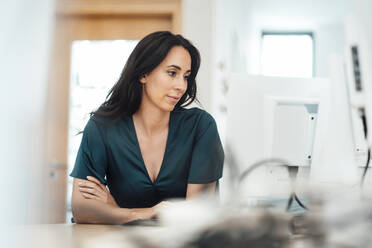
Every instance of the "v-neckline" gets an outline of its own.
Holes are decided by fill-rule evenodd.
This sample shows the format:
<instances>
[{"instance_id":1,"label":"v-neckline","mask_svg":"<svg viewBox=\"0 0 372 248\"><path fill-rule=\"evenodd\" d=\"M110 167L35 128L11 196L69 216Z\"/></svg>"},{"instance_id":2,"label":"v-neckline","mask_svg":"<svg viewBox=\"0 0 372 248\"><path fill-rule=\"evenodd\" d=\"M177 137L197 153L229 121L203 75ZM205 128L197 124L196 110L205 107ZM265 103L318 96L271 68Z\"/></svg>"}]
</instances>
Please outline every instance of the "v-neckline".
<instances>
[{"instance_id":1,"label":"v-neckline","mask_svg":"<svg viewBox=\"0 0 372 248\"><path fill-rule=\"evenodd\" d=\"M130 116L131 124L135 139L137 148L140 156L141 161L141 165L142 165L147 178L152 185L154 185L157 183L163 169L165 161L168 148L168 144L170 139L172 124L172 110L170 113L168 128L168 131L166 143L164 152L160 168L158 173L154 181L152 181L145 163L144 160L139 142L137 134L136 129L133 118L133 115Z\"/></svg>"}]
</instances>

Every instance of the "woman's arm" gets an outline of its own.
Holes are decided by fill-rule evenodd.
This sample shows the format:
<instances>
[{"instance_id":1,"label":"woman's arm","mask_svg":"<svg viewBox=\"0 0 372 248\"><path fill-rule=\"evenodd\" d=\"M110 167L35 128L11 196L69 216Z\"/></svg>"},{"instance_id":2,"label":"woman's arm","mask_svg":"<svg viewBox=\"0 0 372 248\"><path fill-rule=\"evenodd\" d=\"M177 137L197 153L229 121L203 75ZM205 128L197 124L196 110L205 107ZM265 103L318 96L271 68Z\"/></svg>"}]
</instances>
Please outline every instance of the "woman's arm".
<instances>
[{"instance_id":1,"label":"woman's arm","mask_svg":"<svg viewBox=\"0 0 372 248\"><path fill-rule=\"evenodd\" d=\"M72 202L72 210L75 222L78 223L107 224L121 224L135 220L142 219L149 219L154 218L158 209L167 204L167 202L162 202L155 206L150 208L135 208L137 209L120 208L117 204L104 185L101 184L98 180L93 177L88 177L89 181L75 178L73 183ZM217 182L213 182L208 184L188 184L187 188L186 199L189 199L197 196L203 193L209 193L214 194Z\"/></svg>"},{"instance_id":2,"label":"woman's arm","mask_svg":"<svg viewBox=\"0 0 372 248\"><path fill-rule=\"evenodd\" d=\"M79 183L85 184L90 182L90 181L74 178L73 184L72 201L72 210L75 222L78 223L106 224L121 224L135 220L140 219L150 219L154 217L157 209L158 205L151 208L141 208L135 209L121 208L114 204L108 202L106 203L96 199L90 199L83 196L83 192L80 191L81 186Z\"/></svg>"},{"instance_id":3,"label":"woman's arm","mask_svg":"<svg viewBox=\"0 0 372 248\"><path fill-rule=\"evenodd\" d=\"M189 199L199 195L202 193L211 193L211 194L215 193L216 186L216 182L211 182L213 183L205 184L188 184L187 189L186 195L186 199Z\"/></svg>"}]
</instances>

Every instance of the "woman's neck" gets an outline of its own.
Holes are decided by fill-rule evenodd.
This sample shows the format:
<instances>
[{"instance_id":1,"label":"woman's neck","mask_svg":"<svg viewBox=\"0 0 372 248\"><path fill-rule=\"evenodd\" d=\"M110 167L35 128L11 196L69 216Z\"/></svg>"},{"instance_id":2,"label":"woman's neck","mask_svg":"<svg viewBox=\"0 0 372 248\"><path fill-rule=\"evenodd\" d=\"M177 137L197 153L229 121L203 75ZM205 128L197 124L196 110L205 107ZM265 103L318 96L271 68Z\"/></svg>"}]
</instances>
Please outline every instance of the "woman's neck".
<instances>
[{"instance_id":1,"label":"woman's neck","mask_svg":"<svg viewBox=\"0 0 372 248\"><path fill-rule=\"evenodd\" d=\"M154 134L167 130L169 126L170 112L163 111L156 107L148 104L141 104L139 109L138 110L134 115L133 113L133 119L134 119L136 123L146 134L146 135L151 136Z\"/></svg>"}]
</instances>

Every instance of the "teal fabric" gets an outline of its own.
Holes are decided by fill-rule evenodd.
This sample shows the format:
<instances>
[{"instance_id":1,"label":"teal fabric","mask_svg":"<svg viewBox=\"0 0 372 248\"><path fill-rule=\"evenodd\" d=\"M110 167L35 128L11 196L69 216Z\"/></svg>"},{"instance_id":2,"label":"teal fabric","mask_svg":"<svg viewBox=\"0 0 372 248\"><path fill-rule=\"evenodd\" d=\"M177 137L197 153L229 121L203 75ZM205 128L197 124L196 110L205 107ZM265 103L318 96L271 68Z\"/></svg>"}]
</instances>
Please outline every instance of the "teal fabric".
<instances>
[{"instance_id":1,"label":"teal fabric","mask_svg":"<svg viewBox=\"0 0 372 248\"><path fill-rule=\"evenodd\" d=\"M86 179L87 176L94 176L109 187L111 193L120 207L131 208L151 207L163 200L171 198L185 198L188 183L197 184L211 183L222 177L224 154L216 124L212 116L205 111L198 108L187 109L181 108L176 108L170 114L169 130L164 158L159 174L154 183L151 180L146 169L139 146L132 117L125 117L113 123L104 118L95 116L91 117L85 128L73 171L70 176L77 178Z\"/></svg>"}]
</instances>

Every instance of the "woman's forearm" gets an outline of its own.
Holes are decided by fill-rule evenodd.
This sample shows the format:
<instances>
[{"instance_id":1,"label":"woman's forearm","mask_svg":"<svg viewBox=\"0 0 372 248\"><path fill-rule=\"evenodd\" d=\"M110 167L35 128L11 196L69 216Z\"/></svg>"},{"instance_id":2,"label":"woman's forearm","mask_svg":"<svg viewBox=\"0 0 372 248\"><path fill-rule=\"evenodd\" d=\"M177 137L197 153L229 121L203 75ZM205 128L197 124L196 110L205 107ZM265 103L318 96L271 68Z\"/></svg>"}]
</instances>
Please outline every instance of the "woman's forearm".
<instances>
[{"instance_id":1,"label":"woman's forearm","mask_svg":"<svg viewBox=\"0 0 372 248\"><path fill-rule=\"evenodd\" d=\"M136 209L122 208L117 207L97 201L88 199L84 199L77 202L72 201L72 208L74 219L76 223L106 224L124 224L124 223L139 219L151 219L154 215L154 208L140 208Z\"/></svg>"},{"instance_id":2,"label":"woman's forearm","mask_svg":"<svg viewBox=\"0 0 372 248\"><path fill-rule=\"evenodd\" d=\"M75 178L73 183L72 200L71 202L74 219L76 223L106 224L121 224L135 220L140 219L148 219L153 218L155 214L156 206L149 208L140 208L136 209L124 208L120 208L116 203L112 196L111 196L114 203L110 201L103 201L101 198L97 199L85 198L82 191L81 193L79 188L83 187L83 183L89 183L88 181L80 179ZM92 193L94 197L98 196L93 194L98 190L92 192L88 191L85 193Z\"/></svg>"}]
</instances>

